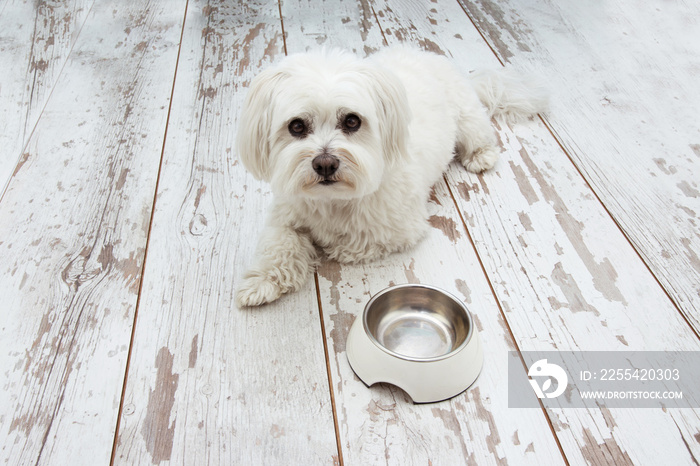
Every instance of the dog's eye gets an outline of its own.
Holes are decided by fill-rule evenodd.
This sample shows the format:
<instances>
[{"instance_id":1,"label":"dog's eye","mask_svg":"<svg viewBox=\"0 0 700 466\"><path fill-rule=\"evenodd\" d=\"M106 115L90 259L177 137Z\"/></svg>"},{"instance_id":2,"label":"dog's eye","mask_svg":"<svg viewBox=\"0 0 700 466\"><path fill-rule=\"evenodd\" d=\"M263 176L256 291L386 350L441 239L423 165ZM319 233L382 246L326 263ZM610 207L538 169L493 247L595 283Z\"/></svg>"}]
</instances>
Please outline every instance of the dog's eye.
<instances>
[{"instance_id":1,"label":"dog's eye","mask_svg":"<svg viewBox=\"0 0 700 466\"><path fill-rule=\"evenodd\" d=\"M361 124L361 120L357 115L353 114L348 114L345 118L342 125L345 132L354 132L360 129Z\"/></svg>"},{"instance_id":2,"label":"dog's eye","mask_svg":"<svg viewBox=\"0 0 700 466\"><path fill-rule=\"evenodd\" d=\"M307 127L303 120L299 119L294 119L288 124L288 129L291 135L295 137L301 138L305 137L308 132Z\"/></svg>"}]
</instances>

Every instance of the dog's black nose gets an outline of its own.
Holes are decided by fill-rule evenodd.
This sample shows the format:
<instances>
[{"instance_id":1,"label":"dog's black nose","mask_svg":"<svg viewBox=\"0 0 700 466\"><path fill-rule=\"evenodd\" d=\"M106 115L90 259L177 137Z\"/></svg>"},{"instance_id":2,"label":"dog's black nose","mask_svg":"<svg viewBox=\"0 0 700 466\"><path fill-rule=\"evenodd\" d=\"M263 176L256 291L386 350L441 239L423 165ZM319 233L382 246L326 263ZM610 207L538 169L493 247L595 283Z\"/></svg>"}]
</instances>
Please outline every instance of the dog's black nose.
<instances>
[{"instance_id":1,"label":"dog's black nose","mask_svg":"<svg viewBox=\"0 0 700 466\"><path fill-rule=\"evenodd\" d=\"M315 157L312 161L312 167L317 174L324 177L329 177L333 175L337 170L339 166L339 159L332 155L325 153Z\"/></svg>"}]
</instances>

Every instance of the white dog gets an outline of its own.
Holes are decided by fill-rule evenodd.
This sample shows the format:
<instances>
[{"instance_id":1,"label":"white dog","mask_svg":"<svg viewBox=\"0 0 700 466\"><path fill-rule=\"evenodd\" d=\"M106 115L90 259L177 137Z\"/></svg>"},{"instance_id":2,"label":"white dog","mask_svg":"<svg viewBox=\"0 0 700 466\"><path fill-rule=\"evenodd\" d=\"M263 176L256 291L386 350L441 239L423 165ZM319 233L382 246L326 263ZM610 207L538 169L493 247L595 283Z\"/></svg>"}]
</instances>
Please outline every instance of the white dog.
<instances>
[{"instance_id":1,"label":"white dog","mask_svg":"<svg viewBox=\"0 0 700 466\"><path fill-rule=\"evenodd\" d=\"M480 172L493 166L500 154L490 119L494 113L515 119L529 116L543 110L546 100L540 89L505 71L472 73L468 79L458 73L445 57L402 47L387 49L364 60L338 50L289 56L276 66L261 73L252 82L241 116L238 137L238 151L243 164L257 178L269 182L275 199L266 226L259 241L256 260L237 286L236 298L237 306L253 306L270 302L304 284L316 266L319 246L329 257L344 263L375 259L416 244L428 229L427 201L431 190L455 155L469 171Z\"/></svg>"}]
</instances>

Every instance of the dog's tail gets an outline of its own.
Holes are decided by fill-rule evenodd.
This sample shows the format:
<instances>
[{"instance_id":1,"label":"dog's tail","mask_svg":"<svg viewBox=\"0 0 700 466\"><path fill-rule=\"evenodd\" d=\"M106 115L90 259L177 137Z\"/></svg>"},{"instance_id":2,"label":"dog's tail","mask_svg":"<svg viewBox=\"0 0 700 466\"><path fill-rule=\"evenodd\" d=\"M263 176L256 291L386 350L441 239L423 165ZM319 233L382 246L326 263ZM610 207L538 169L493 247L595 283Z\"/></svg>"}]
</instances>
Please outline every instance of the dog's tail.
<instances>
[{"instance_id":1,"label":"dog's tail","mask_svg":"<svg viewBox=\"0 0 700 466\"><path fill-rule=\"evenodd\" d=\"M490 116L503 117L506 121L511 122L525 119L538 113L544 112L548 106L548 94L544 85L538 78L522 74L509 68L478 70L469 75L472 85L476 91L479 98L488 111Z\"/></svg>"}]
</instances>

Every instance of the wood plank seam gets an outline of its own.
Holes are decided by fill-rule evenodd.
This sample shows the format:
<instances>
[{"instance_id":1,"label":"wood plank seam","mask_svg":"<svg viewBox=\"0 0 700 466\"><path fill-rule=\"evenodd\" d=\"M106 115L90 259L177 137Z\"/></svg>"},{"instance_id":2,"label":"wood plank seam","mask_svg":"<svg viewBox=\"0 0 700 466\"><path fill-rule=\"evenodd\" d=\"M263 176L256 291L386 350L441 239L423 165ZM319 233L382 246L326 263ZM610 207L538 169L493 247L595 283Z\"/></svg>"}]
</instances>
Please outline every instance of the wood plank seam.
<instances>
[{"instance_id":1,"label":"wood plank seam","mask_svg":"<svg viewBox=\"0 0 700 466\"><path fill-rule=\"evenodd\" d=\"M670 172L666 167L668 161L647 151L642 159L645 163L635 176L633 171L624 170L617 178L631 184L635 184L636 175L642 175L653 187L641 196L626 196L622 198L622 203L618 202L616 194L610 187L609 181L601 173L603 168L615 170L616 164L606 164L606 159L598 155L602 147L629 158L629 152L625 149L624 140L622 146L609 138L601 147L590 141L585 132L578 131L577 135L567 134L567 126L572 127L581 126L564 119L561 123L551 120L560 129L560 136L554 139L570 148L567 153L579 172L587 174L583 178L587 184L595 186L597 191L596 196L608 203L607 212L618 217L615 222L620 229L625 228L628 232L623 234L627 242L636 244L633 248L645 264L658 284L660 284L677 309L683 314L683 320L694 329L695 336L700 335L700 329L696 317L698 289L694 281L687 279L700 270L697 245L687 235L687 231L695 231L697 208L682 204L689 202L688 198L697 198L697 190L693 188L689 190L690 185L696 186L694 173L679 174L672 178L661 181L655 180L659 170L666 175L674 175L676 168L672 163ZM655 103L654 99L640 102L639 96L634 95L635 90L644 92L643 86L652 86L654 78L658 79L658 66L669 66L670 62L663 60L662 64L650 68L651 74L640 79L624 74L618 78L613 87L620 97L620 101L638 101L645 112L655 113L649 105ZM655 223L654 218L643 213L652 211L656 208L665 213L673 213L668 232L643 235L636 225L635 216L642 214L641 219L648 224ZM467 15L474 21L478 22L493 46L508 61L512 55L498 36L490 35L488 21L481 17L479 11L483 11L482 5L461 1L462 7L472 12L473 16ZM678 43L679 37L673 34L673 29L664 26L664 21L673 21L678 14L691 17L692 13L670 8L668 15L657 15L659 27L656 31L656 44L663 47L664 41L670 39ZM683 143L688 145L681 150L676 148L668 153L685 172L696 170L693 160L689 157L683 158L680 154L689 147L698 156L697 146L692 139ZM552 66L546 63L548 59L552 59L551 53L556 53L557 48L553 43L535 45L544 56L520 57L534 66ZM662 80L666 83L661 88L681 86L678 91L682 92L683 81L689 82L693 75L680 71L679 74L671 74ZM664 152L664 139L668 144L678 141L677 137L668 138L668 130L677 130L672 126L665 129L666 133L659 133L659 128L649 141L656 144L656 151ZM589 89L590 97L600 93L600 109L612 106L618 114L623 107L616 108L616 99L611 100L608 95L608 89ZM646 26L638 21L632 21L627 25L631 31L618 31L626 36L640 30L640 25L646 31L651 23L647 22ZM680 61L670 66L683 71L683 57L689 57L690 49L681 49L679 57ZM623 10L631 6L623 2L616 2L617 10L609 14L629 17ZM576 140L584 140L591 150L579 151ZM527 36L531 34L520 31L505 42L518 41L517 35ZM513 15L515 10L504 8L508 15ZM535 40L531 45L538 43L534 36L545 37L535 33L531 38ZM595 23L608 16L592 18ZM531 39L526 40L522 44L518 43L517 47L529 47L524 43ZM655 57L652 51L651 55L643 54L647 59ZM629 165L629 159L625 165L616 165L621 168ZM666 54L673 53L675 49L666 50ZM628 147L635 140L631 140L626 142ZM588 40L584 34L579 40ZM679 272L689 270L690 275ZM650 36L654 36L654 31L648 31ZM667 115L664 120L673 121ZM647 18L647 21L657 22L653 19ZM619 85L632 87L623 89ZM633 63L639 64L640 57ZM676 3L669 6L681 6ZM651 205L648 200L655 200Z\"/></svg>"},{"instance_id":2,"label":"wood plank seam","mask_svg":"<svg viewBox=\"0 0 700 466\"><path fill-rule=\"evenodd\" d=\"M549 437L553 437L559 449L560 456L564 459L564 463L569 465L568 459L564 456L563 451L561 445L556 436L553 432L554 430L552 424L549 419L545 412L544 414L550 428L543 428L543 430L547 429L547 433ZM379 18L382 15L377 15L376 11L372 5L372 11L374 18L375 22L379 27L380 32L381 30L382 42L385 47L388 43L387 38L381 25ZM380 438L384 440L384 449L388 452L390 447L387 445L388 437L384 437L380 436ZM393 405L397 405L397 401L395 398L395 394L396 392L393 388L390 393L393 399ZM450 196L452 196L452 202L456 207L456 201L450 189ZM460 220L464 225L464 220L465 219L461 218L461 213L459 208L456 209L460 214ZM491 289L491 295L495 295L494 290L493 292L493 287L489 281L489 285ZM511 341L514 341L510 328L508 328L508 332L510 333ZM503 309L500 310L500 314L503 318ZM475 249L475 247L472 240L472 249ZM480 269L483 271L484 268L482 263ZM321 273L321 276L330 280L328 277L324 277L323 273ZM317 277L317 287L319 287L318 282L318 274ZM457 426L458 430L461 432L458 424ZM459 433L460 438L463 434ZM467 458L466 452L464 457ZM507 322L504 318L504 322L507 323ZM340 377L342 380L343 378L341 375ZM494 450L491 452L495 454ZM374 433L379 435L376 432ZM352 454L352 452L349 453ZM500 309L500 304L499 307ZM521 359L522 361L522 356ZM477 396L478 399L478 395Z\"/></svg>"},{"instance_id":3,"label":"wood plank seam","mask_svg":"<svg viewBox=\"0 0 700 466\"><path fill-rule=\"evenodd\" d=\"M267 188L242 170L233 148L235 128L243 93L254 73L283 55L278 3L266 1L244 2L189 1L160 180L141 298L115 462L141 464L170 459L173 464L190 462L232 464L246 461L259 465L277 459L284 463L317 464L333 462L337 452L328 386L322 342L317 341L320 330L313 285L262 312L236 308L231 301L239 264L251 254L248 225L262 224ZM182 266L169 273L168 265L178 261ZM157 401L160 393L167 392L167 403ZM158 336L152 338L152 328L159 327ZM179 377L179 387L168 383ZM168 358L166 369L158 364ZM307 312L288 312L302 307Z\"/></svg>"},{"instance_id":4,"label":"wood plank seam","mask_svg":"<svg viewBox=\"0 0 700 466\"><path fill-rule=\"evenodd\" d=\"M327 372L331 405L335 430L337 449L338 450L337 463L341 466L344 464L342 453L341 441L338 421L338 417L333 386L332 376L330 364L330 357L326 335L319 281L318 278L318 272L314 272L314 277L318 306L321 331L321 335L326 361L326 368Z\"/></svg>"},{"instance_id":5,"label":"wood plank seam","mask_svg":"<svg viewBox=\"0 0 700 466\"><path fill-rule=\"evenodd\" d=\"M460 7L463 11L469 20L472 24L472 25L484 42L488 47L501 65L501 66L505 66L504 62L502 61L500 57L477 25L477 24L467 10L461 0L456 0Z\"/></svg>"},{"instance_id":6,"label":"wood plank seam","mask_svg":"<svg viewBox=\"0 0 700 466\"><path fill-rule=\"evenodd\" d=\"M504 312L499 298L492 283L491 277L489 275L484 266L482 258L475 244L465 221L461 210L455 198L452 187L449 182L445 174L443 174L443 178L453 204L462 224L464 230L478 261L497 307L517 352L523 368L527 371L527 366L521 352L518 342L513 333L509 322ZM564 462L568 465L570 464L562 446L550 417L547 413L541 401L538 399L541 411L552 433L554 439ZM479 34L502 66L505 66L491 46L465 10L465 13L472 23ZM387 41L381 23L375 14L375 18L384 39L385 45L387 45ZM458 3L464 11L463 5L458 0ZM375 8L372 8L373 13Z\"/></svg>"},{"instance_id":7,"label":"wood plank seam","mask_svg":"<svg viewBox=\"0 0 700 466\"><path fill-rule=\"evenodd\" d=\"M511 326L506 316L489 274L484 266L482 258L475 244L461 210L454 195L452 188L447 179L446 175L443 175L447 189L457 212L469 242L474 252L490 290L505 326L515 347L522 365L527 373L528 368L521 351L520 346L511 328ZM550 417L547 413L542 401L538 400L541 411L549 426L563 459L568 466L570 464L562 446Z\"/></svg>"},{"instance_id":8,"label":"wood plank seam","mask_svg":"<svg viewBox=\"0 0 700 466\"><path fill-rule=\"evenodd\" d=\"M619 221L615 218L601 198L596 190L591 185L588 179L582 172L567 149L563 145L560 137L551 125L546 116L538 115L540 119L552 136L554 140L569 160L571 164L590 191L594 196L602 208L610 218L635 252L650 274L674 306L678 313L698 339L700 341L700 333L692 324L677 302L662 283L657 275L652 269L648 262L642 254L637 245L630 237Z\"/></svg>"},{"instance_id":9,"label":"wood plank seam","mask_svg":"<svg viewBox=\"0 0 700 466\"><path fill-rule=\"evenodd\" d=\"M607 207L580 168L575 162L569 151L565 148L559 135L553 128L546 116L538 115L540 119L569 161L606 213L614 223L645 266L651 275L669 299L688 326L700 341L700 332L692 325L687 316L682 310L677 301L668 291L641 252L638 247ZM506 66L503 61L490 42L476 23L474 19L466 8L461 0L456 0L478 33L482 38L500 64Z\"/></svg>"},{"instance_id":10,"label":"wood plank seam","mask_svg":"<svg viewBox=\"0 0 700 466\"><path fill-rule=\"evenodd\" d=\"M627 235L622 229L623 223L616 221L612 216L612 212L615 210L609 210L602 204L601 199L597 192L592 189L591 184L587 178L583 176L583 172L586 170L586 166L584 164L580 169L577 164L573 162L572 157L576 155L576 152L569 150L564 151L567 156L566 162L574 166L576 170L578 176L588 189L589 191L593 191L593 193L596 197L597 203L598 204L604 207L605 211L604 216L606 216L613 221L615 225L612 229L617 229L623 233L622 240L625 243L633 246L634 253L630 252L631 255L637 254L638 258L642 258L640 250L634 247L632 243L632 239L634 236ZM606 453L605 458L609 461L621 461L626 459L626 461L631 462L632 461L626 452L622 451L624 458L621 456L619 448L615 453L611 452L612 448L617 448L617 446L611 441L612 447L609 445L606 439L602 444L599 439L595 440L591 440L592 438L586 437L586 442L590 445L594 445L596 444L604 446L607 452L610 452L609 455ZM554 131L543 121L543 122L556 142L559 148L563 149L562 145L562 141L566 140L555 136ZM688 325L692 327L688 318L687 319L681 311L681 315L684 317L682 321L678 319L679 322L685 322L681 325L684 327ZM663 293L665 298L668 299L672 289L670 290L662 286ZM682 304L681 300L679 304L670 299L670 303L674 303L673 304L675 311L680 311L680 304ZM659 276L663 277L663 275L659 275L652 273L651 275L657 284L661 285L659 278ZM687 440L688 437L684 437L682 432L679 427L679 432L681 432L681 437L687 449L689 443ZM557 423L556 418L554 418L555 426L556 424L560 433L561 431L561 422ZM647 268L651 273L650 264L642 259L642 263L644 263ZM584 450L584 455L588 458L593 458L590 456L591 452L590 451L586 452ZM677 427L679 425L675 418L671 418ZM477 29L483 40L484 35L477 27ZM562 442L566 443L566 438L562 437ZM697 337L697 333L695 330L693 336ZM615 425L611 426L611 431L614 429ZM587 428L583 429L590 434ZM691 451L690 456L694 459ZM623 341L623 344L627 345L627 343ZM596 462L595 457L592 462ZM689 434L686 430L685 435ZM493 49L494 48L490 47L494 54ZM605 411L603 411L603 415L605 416ZM643 252L643 248L641 248L642 244L640 248ZM584 449L588 446L584 445ZM497 53L496 55L497 59L498 57ZM692 316L690 319L692 320ZM517 329L517 325L515 328ZM602 434L602 430L600 433ZM603 196L604 199L604 193Z\"/></svg>"},{"instance_id":11,"label":"wood plank seam","mask_svg":"<svg viewBox=\"0 0 700 466\"><path fill-rule=\"evenodd\" d=\"M145 273L154 215L155 211L163 161L163 156L167 139L168 131L178 69L183 38L186 23L189 0L187 1L185 5L177 56L173 76L173 81L171 89L170 100L164 130L160 161L154 189L153 198L145 246L144 257L141 267L140 274L140 279L137 296L126 363L124 369L124 375L118 411L117 412L115 429L110 462L110 466L114 465L119 437L121 419L123 411L128 378L129 370L135 338L138 317L140 308L144 273Z\"/></svg>"},{"instance_id":12,"label":"wood plank seam","mask_svg":"<svg viewBox=\"0 0 700 466\"><path fill-rule=\"evenodd\" d=\"M341 466L344 464L342 453L341 441L338 421L338 417L333 386L330 364L330 356L327 342L325 337L326 333L318 277L318 273L314 271L314 281L316 292L319 317L321 332L321 339L323 344L326 366L327 377L329 389L330 400L336 439L337 457L337 463ZM282 38L284 55L288 57L288 51L286 42L287 38L284 23L284 18L282 12L281 0L278 0L278 8Z\"/></svg>"},{"instance_id":13,"label":"wood plank seam","mask_svg":"<svg viewBox=\"0 0 700 466\"><path fill-rule=\"evenodd\" d=\"M287 56L288 54L286 40L286 34L284 25L284 21L282 11L282 6L281 4L282 0L278 0L278 9L280 21L282 36L284 55Z\"/></svg>"},{"instance_id":14,"label":"wood plank seam","mask_svg":"<svg viewBox=\"0 0 700 466\"><path fill-rule=\"evenodd\" d=\"M384 30L381 25L381 23L378 17L373 4L370 7L381 35L382 36L383 44L384 46L388 46L388 41L385 34Z\"/></svg>"},{"instance_id":15,"label":"wood plank seam","mask_svg":"<svg viewBox=\"0 0 700 466\"><path fill-rule=\"evenodd\" d=\"M319 313L319 317L321 328L321 337L325 353L327 373L333 418L335 431L338 455L337 462L340 466L344 465L343 453L341 437L338 420L338 414L335 399L335 390L333 386L330 355L326 335L320 285L317 270L314 273L314 282L316 290ZM278 0L278 4L282 31L283 43L285 56L288 56L286 38L287 38L284 26L284 18L282 13L281 0ZM385 46L388 44L375 10L371 4L370 7L375 21L378 26Z\"/></svg>"}]
</instances>

